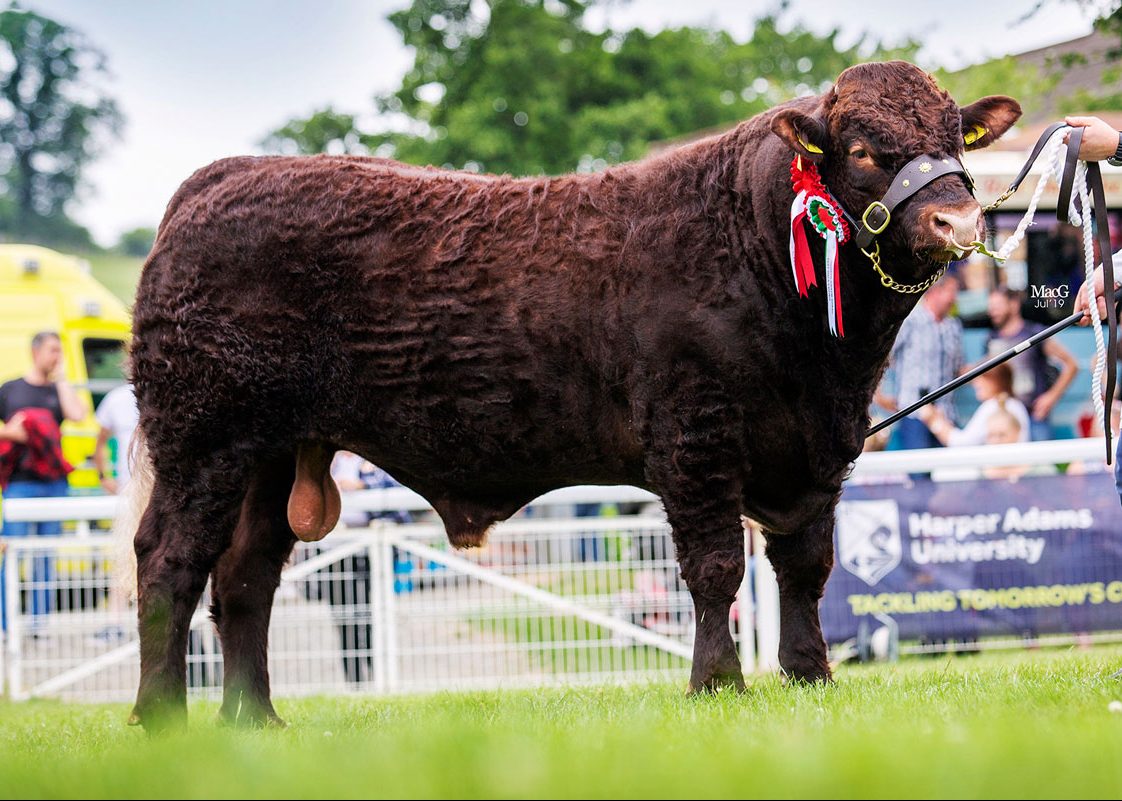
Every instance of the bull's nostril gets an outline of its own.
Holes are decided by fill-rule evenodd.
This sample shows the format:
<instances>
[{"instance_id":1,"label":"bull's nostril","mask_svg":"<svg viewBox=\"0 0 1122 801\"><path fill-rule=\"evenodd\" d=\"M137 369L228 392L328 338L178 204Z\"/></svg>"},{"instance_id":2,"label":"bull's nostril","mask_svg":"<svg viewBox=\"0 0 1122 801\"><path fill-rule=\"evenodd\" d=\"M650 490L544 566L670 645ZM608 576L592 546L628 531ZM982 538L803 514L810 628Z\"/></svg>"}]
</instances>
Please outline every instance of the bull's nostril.
<instances>
[{"instance_id":1,"label":"bull's nostril","mask_svg":"<svg viewBox=\"0 0 1122 801\"><path fill-rule=\"evenodd\" d=\"M963 214L952 211L943 211L934 213L931 219L933 232L940 238L950 243L964 246L978 238L978 231L981 215L979 210L973 213Z\"/></svg>"}]
</instances>

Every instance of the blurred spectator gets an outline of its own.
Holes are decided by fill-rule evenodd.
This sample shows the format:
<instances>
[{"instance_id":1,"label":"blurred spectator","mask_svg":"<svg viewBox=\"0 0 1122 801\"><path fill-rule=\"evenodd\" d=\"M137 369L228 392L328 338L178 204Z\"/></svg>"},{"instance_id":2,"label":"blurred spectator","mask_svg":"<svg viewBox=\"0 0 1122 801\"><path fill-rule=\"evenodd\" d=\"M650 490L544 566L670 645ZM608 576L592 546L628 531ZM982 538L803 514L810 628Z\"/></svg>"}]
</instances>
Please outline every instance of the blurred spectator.
<instances>
[{"instance_id":1,"label":"blurred spectator","mask_svg":"<svg viewBox=\"0 0 1122 801\"><path fill-rule=\"evenodd\" d=\"M371 605L371 566L367 553L362 551L333 562L305 582L305 596L310 600L325 600L333 609L332 617L339 633L342 665L347 682L354 685L373 679L373 637ZM390 488L402 486L387 473L356 454L340 450L336 454L331 467L331 473L342 493L378 488ZM387 519L400 523L412 522L408 511L388 511L376 513L343 511L340 520L346 527L365 527L373 519ZM394 550L395 571L400 558ZM317 551L306 554L311 556L324 551Z\"/></svg>"},{"instance_id":2,"label":"blurred spectator","mask_svg":"<svg viewBox=\"0 0 1122 801\"><path fill-rule=\"evenodd\" d=\"M130 461L129 454L132 438L138 424L139 414L132 384L128 383L115 388L105 395L94 414L100 427L93 456L102 488L109 494L117 494L124 490L130 478ZM109 592L109 609L115 616L122 617L126 614L128 604L117 582L111 582ZM126 638L126 633L120 625L109 625L100 630L93 636L98 641L111 644ZM115 442L116 449L115 472L110 469L110 450L109 443L112 438ZM197 631L191 633L190 654L198 654Z\"/></svg>"},{"instance_id":3,"label":"blurred spectator","mask_svg":"<svg viewBox=\"0 0 1122 801\"><path fill-rule=\"evenodd\" d=\"M383 469L367 461L363 461L360 470L360 475L363 485L368 489L383 489L399 488L403 486L398 482ZM413 516L406 510L387 510L372 514L373 519L380 519L389 520L401 524L413 522Z\"/></svg>"},{"instance_id":4,"label":"blurred spectator","mask_svg":"<svg viewBox=\"0 0 1122 801\"><path fill-rule=\"evenodd\" d=\"M108 392L97 408L95 415L100 427L94 453L94 461L103 488L110 494L117 494L127 485L130 475L129 452L132 437L138 424L139 414L132 384L124 384ZM116 464L115 476L109 470L109 438L116 440Z\"/></svg>"},{"instance_id":5,"label":"blurred spectator","mask_svg":"<svg viewBox=\"0 0 1122 801\"><path fill-rule=\"evenodd\" d=\"M949 314L957 299L958 281L954 276L945 275L930 288L902 325L889 358L889 368L884 385L876 394L873 401L890 412L905 407L956 377L963 368L962 323ZM901 449L937 447L940 443L923 423L916 412L900 421L890 448ZM949 420L953 418L952 398L948 395L934 403Z\"/></svg>"},{"instance_id":6,"label":"blurred spectator","mask_svg":"<svg viewBox=\"0 0 1122 801\"><path fill-rule=\"evenodd\" d=\"M8 445L2 457L5 474L8 478L3 491L4 499L66 496L68 492L67 474L72 470L62 457L60 427L64 420L81 421L86 415L85 405L65 378L61 340L55 332L40 332L31 341L32 364L25 376L0 384L0 417L5 423L0 429L0 444ZM50 611L52 591L48 588L53 576L52 562L47 556L33 559L32 580L37 588L30 596L32 615L45 614ZM4 537L25 537L34 533L40 536L58 536L62 525L56 521L34 523L6 521L1 529ZM2 565L0 561L0 619L6 630L7 614ZM28 423L32 416L35 420L34 431ZM29 416L31 410L43 410L40 414Z\"/></svg>"},{"instance_id":7,"label":"blurred spectator","mask_svg":"<svg viewBox=\"0 0 1122 801\"><path fill-rule=\"evenodd\" d=\"M1076 359L1057 339L1051 338L1039 346L1027 350L1011 360L1013 393L1030 412L1030 436L1032 440L1043 440L1052 438L1050 419L1051 412L1077 374L1078 366ZM988 313L994 329L986 340L987 356L995 356L1046 329L1043 324L1024 320L1021 311L1024 296L1020 293L1003 285L995 288L989 296ZM1049 361L1062 363L1061 372L1054 382L1049 381Z\"/></svg>"},{"instance_id":8,"label":"blurred spectator","mask_svg":"<svg viewBox=\"0 0 1122 801\"><path fill-rule=\"evenodd\" d=\"M990 415L986 422L986 431L985 444L990 445L1008 444L1027 441L1027 429L1021 419L1004 407ZM982 477L989 479L1016 479L1029 474L1038 475L1055 474L1055 467L1051 465L1039 465L1034 467L1027 465L1003 465L983 468ZM1011 399L1009 403L1016 402Z\"/></svg>"},{"instance_id":9,"label":"blurred spectator","mask_svg":"<svg viewBox=\"0 0 1122 801\"><path fill-rule=\"evenodd\" d=\"M330 472L340 491L344 493L366 489L367 485L363 482L362 473L364 464L370 466L361 456L347 451L340 451L335 454L331 465ZM344 508L339 521L348 527L359 527L366 526L371 518L367 512L349 512Z\"/></svg>"},{"instance_id":10,"label":"blurred spectator","mask_svg":"<svg viewBox=\"0 0 1122 801\"><path fill-rule=\"evenodd\" d=\"M1017 437L1011 441L1028 441L1030 425L1029 415L1023 403L1013 396L1014 373L1009 363L1003 363L974 379L971 384L979 401L980 405L964 428L956 428L941 410L930 404L918 412L933 435L942 445L961 446L989 444L990 421L997 416L1009 416L1017 425Z\"/></svg>"}]
</instances>

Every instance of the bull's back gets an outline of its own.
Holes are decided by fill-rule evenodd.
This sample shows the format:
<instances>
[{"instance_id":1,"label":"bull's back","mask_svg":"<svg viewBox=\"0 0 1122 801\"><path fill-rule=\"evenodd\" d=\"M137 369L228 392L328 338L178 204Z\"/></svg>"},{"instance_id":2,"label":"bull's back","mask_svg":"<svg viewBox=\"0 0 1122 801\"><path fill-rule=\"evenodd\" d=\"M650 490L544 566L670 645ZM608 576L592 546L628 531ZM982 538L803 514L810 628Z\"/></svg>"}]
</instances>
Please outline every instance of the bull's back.
<instances>
[{"instance_id":1,"label":"bull's back","mask_svg":"<svg viewBox=\"0 0 1122 801\"><path fill-rule=\"evenodd\" d=\"M602 337L582 290L590 264L555 207L575 188L409 168L381 160L320 158L234 159L216 163L194 175L172 201L137 292L135 361L140 402L158 409L211 406L235 415L272 416L257 423L281 438L317 436L381 459L406 452L416 468L435 462L450 474L477 474L484 458L510 468L541 461L543 449L568 453L556 470L604 464L604 451L616 449L623 432L611 406L625 399L605 396L605 375L620 368L589 361L590 339Z\"/></svg>"}]
</instances>

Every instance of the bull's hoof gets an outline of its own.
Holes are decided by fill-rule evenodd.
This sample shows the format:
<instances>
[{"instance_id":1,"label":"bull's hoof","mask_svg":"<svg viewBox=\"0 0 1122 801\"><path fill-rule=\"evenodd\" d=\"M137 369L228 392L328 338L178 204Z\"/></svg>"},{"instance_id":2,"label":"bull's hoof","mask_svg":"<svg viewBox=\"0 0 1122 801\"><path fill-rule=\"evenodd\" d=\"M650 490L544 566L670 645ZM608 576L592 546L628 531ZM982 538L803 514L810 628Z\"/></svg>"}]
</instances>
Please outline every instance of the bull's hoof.
<instances>
[{"instance_id":1,"label":"bull's hoof","mask_svg":"<svg viewBox=\"0 0 1122 801\"><path fill-rule=\"evenodd\" d=\"M781 669L787 683L796 685L827 684L833 683L833 677L828 662L799 664L781 664Z\"/></svg>"},{"instance_id":2,"label":"bull's hoof","mask_svg":"<svg viewBox=\"0 0 1122 801\"><path fill-rule=\"evenodd\" d=\"M126 722L130 726L141 726L148 735L155 735L183 731L187 729L187 714L185 705L173 704L166 704L141 707L138 703L133 709Z\"/></svg>"},{"instance_id":3,"label":"bull's hoof","mask_svg":"<svg viewBox=\"0 0 1122 801\"><path fill-rule=\"evenodd\" d=\"M224 706L219 710L218 722L232 727L243 728L287 728L287 724L272 708L259 705L251 704L243 700L240 705L231 709Z\"/></svg>"},{"instance_id":4,"label":"bull's hoof","mask_svg":"<svg viewBox=\"0 0 1122 801\"><path fill-rule=\"evenodd\" d=\"M735 672L722 672L703 677L691 676L687 692L692 696L714 694L726 689L731 689L742 693L747 689L742 673L738 668Z\"/></svg>"}]
</instances>

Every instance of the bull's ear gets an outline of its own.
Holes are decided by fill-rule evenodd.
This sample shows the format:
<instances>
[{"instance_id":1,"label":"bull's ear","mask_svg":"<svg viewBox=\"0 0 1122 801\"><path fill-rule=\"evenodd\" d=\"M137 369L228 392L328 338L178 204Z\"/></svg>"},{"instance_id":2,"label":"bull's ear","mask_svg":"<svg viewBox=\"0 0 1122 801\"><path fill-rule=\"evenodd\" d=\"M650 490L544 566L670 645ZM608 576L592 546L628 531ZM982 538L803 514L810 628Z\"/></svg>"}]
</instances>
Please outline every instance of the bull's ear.
<instances>
[{"instance_id":1,"label":"bull's ear","mask_svg":"<svg viewBox=\"0 0 1122 801\"><path fill-rule=\"evenodd\" d=\"M816 117L805 114L794 109L786 109L777 113L773 118L771 124L772 131L790 147L793 151L812 162L821 162L828 145L828 136L826 124Z\"/></svg>"},{"instance_id":2,"label":"bull's ear","mask_svg":"<svg viewBox=\"0 0 1122 801\"><path fill-rule=\"evenodd\" d=\"M965 150L973 150L988 146L1002 136L1022 116L1022 109L1018 102L1010 97L997 95L983 98L961 109L963 139Z\"/></svg>"}]
</instances>

